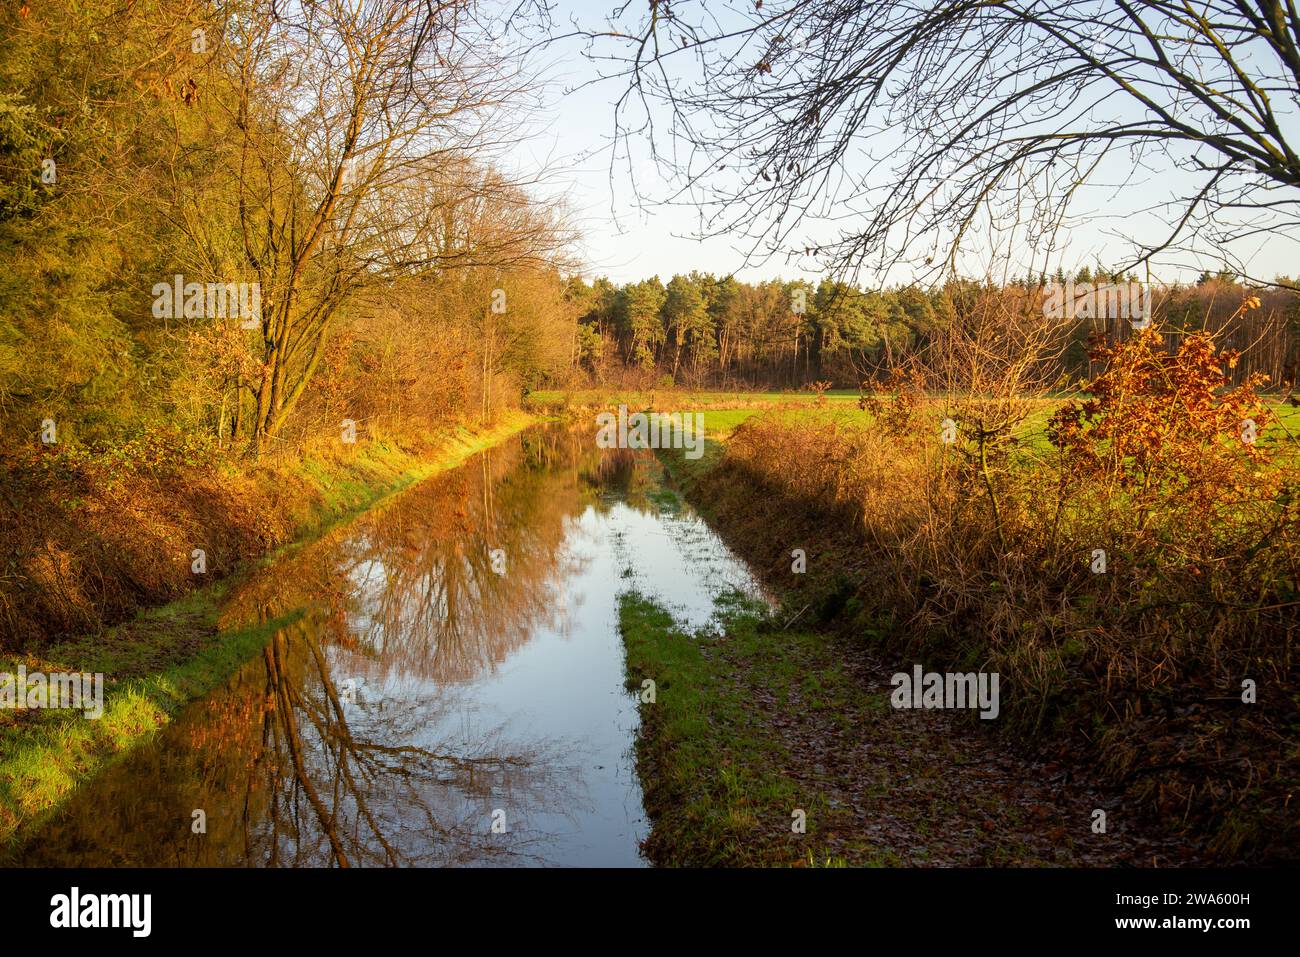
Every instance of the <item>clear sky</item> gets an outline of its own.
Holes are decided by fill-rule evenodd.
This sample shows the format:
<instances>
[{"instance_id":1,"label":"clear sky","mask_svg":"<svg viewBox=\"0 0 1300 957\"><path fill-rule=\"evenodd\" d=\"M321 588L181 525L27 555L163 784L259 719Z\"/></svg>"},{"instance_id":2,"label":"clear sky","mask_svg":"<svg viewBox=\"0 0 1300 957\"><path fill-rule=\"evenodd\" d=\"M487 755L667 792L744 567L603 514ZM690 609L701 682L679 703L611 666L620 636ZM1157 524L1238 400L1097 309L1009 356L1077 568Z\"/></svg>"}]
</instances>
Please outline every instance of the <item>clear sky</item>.
<instances>
[{"instance_id":1,"label":"clear sky","mask_svg":"<svg viewBox=\"0 0 1300 957\"><path fill-rule=\"evenodd\" d=\"M625 91L618 80L598 81L599 69L584 54L584 43L575 37L548 46L537 62L548 82L530 132L509 159L521 170L549 167L546 192L566 197L585 238L582 251L588 278L603 274L620 283L656 275L666 281L672 274L695 269L747 279L816 277L815 263L794 264L775 259L756 267L744 268L743 237L698 240L699 216L688 209L638 202L629 175L645 197L664 197L670 188L646 156L633 161L631 172L625 158L610 169L616 99ZM1127 178L1128 171L1111 165L1083 197L1087 214L1067 233L1067 241L1056 260L1070 268L1099 261L1115 262L1115 231L1153 238L1166 228L1155 217L1141 212L1156 190L1173 188L1173 175L1156 175L1117 190L1111 184ZM1258 277L1300 273L1300 245L1295 237L1274 233L1256 237L1236 251ZM597 29L614 8L615 0L560 0L555 9L556 27L563 31L573 19ZM1190 279L1207 264L1184 256L1160 263L1153 277L1161 280ZM992 257L977 251L962 264L970 274L984 274ZM642 7L634 2L627 16L640 15ZM890 275L890 281L911 279L910 275Z\"/></svg>"},{"instance_id":2,"label":"clear sky","mask_svg":"<svg viewBox=\"0 0 1300 957\"><path fill-rule=\"evenodd\" d=\"M630 184L634 179L643 197L662 197L669 188L654 163L643 157L630 168L625 158L611 166L616 99L624 91L617 80L595 82L598 68L583 55L584 43L572 38L546 50L547 91L530 140L521 151L537 166L553 167L552 188L565 195L585 238L582 252L588 264L587 276L606 275L617 282L635 281L656 274L665 281L674 274L697 269L723 275L740 269L743 257L733 244L719 238L700 242L692 237L699 222L685 210L639 201ZM608 4L588 0L566 0L567 12L599 22ZM780 273L774 266L764 270L742 270L736 275L750 280ZM527 165L523 155L517 158L521 169Z\"/></svg>"}]
</instances>

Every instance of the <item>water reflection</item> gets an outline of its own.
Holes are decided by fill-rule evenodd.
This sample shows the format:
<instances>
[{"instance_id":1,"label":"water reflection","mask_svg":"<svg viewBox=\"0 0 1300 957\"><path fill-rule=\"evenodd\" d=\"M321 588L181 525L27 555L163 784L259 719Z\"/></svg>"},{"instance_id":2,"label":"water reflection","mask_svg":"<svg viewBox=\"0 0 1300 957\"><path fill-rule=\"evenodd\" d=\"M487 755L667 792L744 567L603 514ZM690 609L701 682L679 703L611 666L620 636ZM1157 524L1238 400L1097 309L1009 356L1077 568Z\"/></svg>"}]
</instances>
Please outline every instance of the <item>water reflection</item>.
<instances>
[{"instance_id":1,"label":"water reflection","mask_svg":"<svg viewBox=\"0 0 1300 957\"><path fill-rule=\"evenodd\" d=\"M698 518L658 492L657 464L649 455L596 450L589 433L538 429L414 490L277 562L236 589L222 618L226 624L284 621L266 647L221 689L191 706L158 737L83 790L20 853L23 864L190 866L375 866L530 863L636 865L646 826L630 752L637 719L634 698L624 690L615 596L633 577L699 624L724 585L752 586L747 574Z\"/></svg>"},{"instance_id":2,"label":"water reflection","mask_svg":"<svg viewBox=\"0 0 1300 957\"><path fill-rule=\"evenodd\" d=\"M563 628L561 590L576 571L565 551L568 520L595 499L565 471L546 465L562 453L582 462L580 436L558 432L530 436L526 442L488 451L468 466L423 485L325 541L286 561L236 595L225 617L230 623L248 619L252 608L262 615L314 604L323 609L330 644L353 650L372 665L371 674L396 670L443 682L467 681L505 659L541 627ZM493 569L492 551L500 549L499 572Z\"/></svg>"}]
</instances>

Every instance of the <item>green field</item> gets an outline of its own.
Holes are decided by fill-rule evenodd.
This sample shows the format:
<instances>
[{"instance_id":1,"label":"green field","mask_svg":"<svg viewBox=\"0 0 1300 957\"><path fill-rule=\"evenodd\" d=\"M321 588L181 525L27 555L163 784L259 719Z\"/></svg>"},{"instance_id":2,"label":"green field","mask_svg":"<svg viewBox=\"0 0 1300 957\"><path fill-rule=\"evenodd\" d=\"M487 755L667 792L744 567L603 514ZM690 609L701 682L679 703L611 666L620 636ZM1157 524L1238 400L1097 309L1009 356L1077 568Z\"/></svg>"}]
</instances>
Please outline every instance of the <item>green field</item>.
<instances>
[{"instance_id":1,"label":"green field","mask_svg":"<svg viewBox=\"0 0 1300 957\"><path fill-rule=\"evenodd\" d=\"M776 411L781 415L819 421L835 421L847 426L866 424L872 416L858 407L858 392L841 390L826 393L824 404L808 393L780 392L658 391L578 390L573 392L551 391L530 393L527 404L530 408L553 413L586 408L606 408L625 405L631 410L651 409L664 412L704 413L706 437L723 438L748 419L763 412ZM1275 419L1260 433L1262 444L1293 442L1300 436L1300 407L1275 398L1268 403ZM1046 450L1049 446L1046 433L1048 421L1054 409L1067 399L1041 399L1041 407L1031 411L1017 431L1017 437L1033 450ZM944 414L943 396L929 396L936 429Z\"/></svg>"}]
</instances>

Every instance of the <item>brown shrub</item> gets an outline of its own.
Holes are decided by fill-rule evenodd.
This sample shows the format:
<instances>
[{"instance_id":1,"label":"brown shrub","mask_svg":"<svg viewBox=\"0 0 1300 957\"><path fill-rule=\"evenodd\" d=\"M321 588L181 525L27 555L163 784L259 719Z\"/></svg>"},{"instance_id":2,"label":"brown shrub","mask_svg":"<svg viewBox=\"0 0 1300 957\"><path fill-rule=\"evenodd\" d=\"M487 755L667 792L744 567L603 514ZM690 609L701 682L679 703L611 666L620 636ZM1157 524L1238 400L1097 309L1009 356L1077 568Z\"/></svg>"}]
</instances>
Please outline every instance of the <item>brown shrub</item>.
<instances>
[{"instance_id":1,"label":"brown shrub","mask_svg":"<svg viewBox=\"0 0 1300 957\"><path fill-rule=\"evenodd\" d=\"M1289 859L1295 855L1296 823L1287 803L1300 775L1293 644L1300 605L1300 514L1295 501L1295 450L1264 436L1270 412L1255 394L1259 376L1229 388L1227 373L1236 358L1205 335L1186 337L1172 356L1161 352L1158 333L1149 330L1121 344L1095 343L1095 358L1103 367L1084 399L1061 405L1050 422L1051 447L1043 450L1019 435L970 426L981 418L980 396L930 401L919 411L891 412L901 388L875 406L875 421L858 428L765 415L740 426L729 442L717 481L753 491L753 481L781 498L782 533L836 549L865 611L850 624L883 636L885 651L903 663L1001 673L1003 726L1038 749L1089 755L1146 810L1206 837L1223 858ZM960 417L963 439L947 447L935 439L943 415ZM1248 677L1258 684L1259 705L1242 703L1242 681ZM1018 421L1025 411L998 409L984 420ZM1259 439L1252 444L1241 439L1245 419L1253 419ZM1093 571L1097 549L1106 552L1105 573Z\"/></svg>"},{"instance_id":2,"label":"brown shrub","mask_svg":"<svg viewBox=\"0 0 1300 957\"><path fill-rule=\"evenodd\" d=\"M0 521L0 648L9 650L73 634L93 632L123 620L144 607L165 603L230 572L240 563L287 542L349 502L325 500L331 481L375 484L394 477L367 460L361 446L343 448L336 442L269 455L259 464L235 458L205 439L159 430L106 450L95 451L71 446L10 446L0 453L0 484L5 496ZM200 577L191 570L192 550L204 550L208 572ZM303 455L311 455L319 481L307 480L302 467ZM407 444L417 452L421 442L413 438Z\"/></svg>"}]
</instances>

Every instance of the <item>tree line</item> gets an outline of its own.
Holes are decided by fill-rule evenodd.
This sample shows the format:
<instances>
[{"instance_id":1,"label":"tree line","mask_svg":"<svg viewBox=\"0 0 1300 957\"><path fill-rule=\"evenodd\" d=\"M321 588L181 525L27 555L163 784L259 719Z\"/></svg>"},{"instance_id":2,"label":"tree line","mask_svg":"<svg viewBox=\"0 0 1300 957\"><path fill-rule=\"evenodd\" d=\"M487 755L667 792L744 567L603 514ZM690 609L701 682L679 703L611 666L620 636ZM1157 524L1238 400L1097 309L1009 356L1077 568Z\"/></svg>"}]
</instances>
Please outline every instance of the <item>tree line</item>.
<instances>
[{"instance_id":1,"label":"tree line","mask_svg":"<svg viewBox=\"0 0 1300 957\"><path fill-rule=\"evenodd\" d=\"M1051 288L1070 283L1082 304L1082 289L1139 281L1131 273L1084 266L1070 274L1061 271L997 283L955 278L940 284L871 289L833 278L747 282L697 271L674 275L665 283L657 276L620 285L605 278L570 278L567 293L579 312L572 359L577 373L591 383L731 388L804 388L814 384L857 389L864 381L884 379L907 363L935 366L940 344L949 340L954 327L973 322L989 295L1001 300L1001 306L1029 319L1043 311ZM1151 286L1152 316L1172 351L1187 334L1206 329L1221 335L1224 345L1244 353L1234 377L1263 371L1278 388L1293 384L1300 351L1300 301L1285 280L1269 290L1245 285L1228 272L1203 273L1195 283ZM1078 320L1055 327L1061 376L1067 381L1095 374L1088 347L1093 335L1122 338L1132 333L1129 318L1078 310ZM1260 306L1242 313L1238 306L1253 295Z\"/></svg>"},{"instance_id":2,"label":"tree line","mask_svg":"<svg viewBox=\"0 0 1300 957\"><path fill-rule=\"evenodd\" d=\"M562 205L540 196L532 181L506 171L504 159L519 133L519 102L537 82L524 69L530 33L548 25L526 5L497 8L489 0L284 4L253 0L211 3L194 0L53 0L0 11L0 428L6 448L46 439L105 448L151 433L182 435L250 456L336 431L344 419L380 432L490 416L529 389L588 383L800 388L814 382L852 388L928 351L993 288L1022 312L1038 309L1037 277L993 284L964 280L872 290L836 279L749 282L697 272L618 285L579 277L575 234ZM1286 281L1225 332L1246 355L1235 374L1262 371L1278 384L1295 374L1296 306ZM1156 310L1168 329L1218 328L1254 291L1227 275L1206 276L1198 284L1162 289ZM1063 344L1067 372L1087 373L1087 337L1099 324L1092 318L1071 327ZM187 289L254 289L219 310ZM178 290L170 306L160 303L159 288Z\"/></svg>"}]
</instances>

